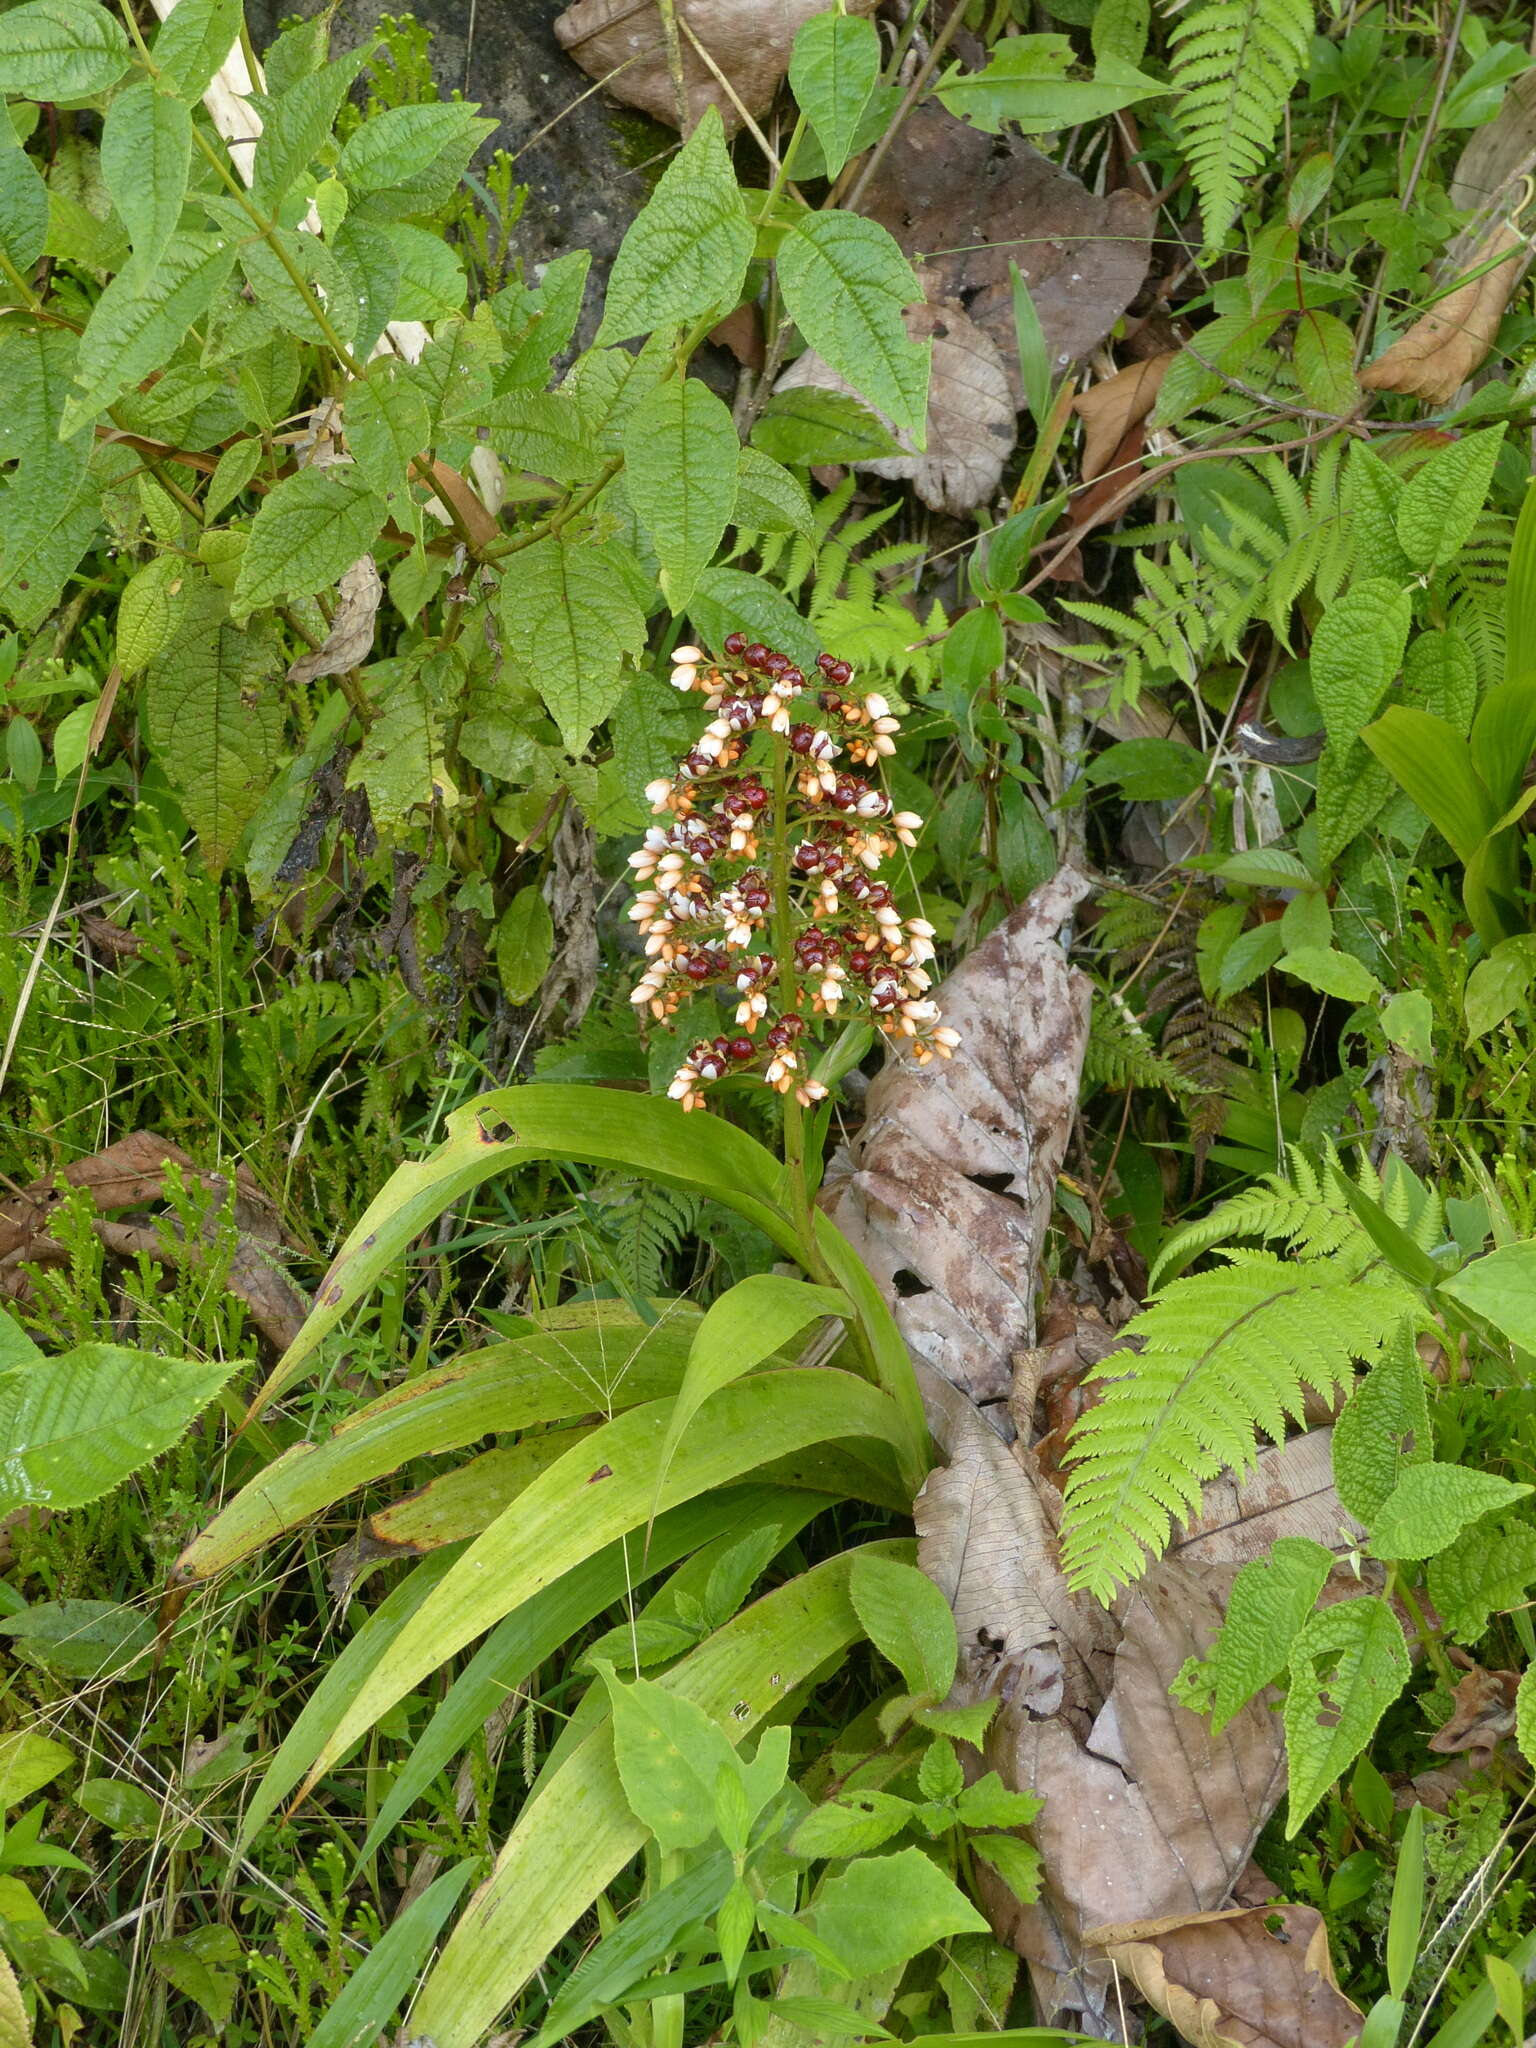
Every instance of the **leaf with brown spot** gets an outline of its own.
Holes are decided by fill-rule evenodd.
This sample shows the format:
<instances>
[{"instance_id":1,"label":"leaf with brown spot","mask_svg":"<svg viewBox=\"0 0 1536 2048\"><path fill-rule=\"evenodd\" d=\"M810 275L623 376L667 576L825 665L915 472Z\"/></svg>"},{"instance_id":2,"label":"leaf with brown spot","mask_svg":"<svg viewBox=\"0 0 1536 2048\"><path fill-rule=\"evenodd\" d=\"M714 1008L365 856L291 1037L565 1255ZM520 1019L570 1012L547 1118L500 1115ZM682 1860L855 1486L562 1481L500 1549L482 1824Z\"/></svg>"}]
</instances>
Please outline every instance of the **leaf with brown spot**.
<instances>
[{"instance_id":1,"label":"leaf with brown spot","mask_svg":"<svg viewBox=\"0 0 1536 2048\"><path fill-rule=\"evenodd\" d=\"M787 69L795 35L805 20L828 9L828 0L780 0L768 7L760 0L677 0L676 11L688 133L710 105L717 107L728 130L741 124L737 101L753 117L766 112ZM661 12L654 0L577 0L553 22L557 42L588 75L604 84L614 97L673 127L679 126L677 93L669 65ZM847 13L865 16L873 11L876 0L848 0ZM716 70L730 82L730 92L718 81ZM699 52L702 45L715 69Z\"/></svg>"},{"instance_id":2,"label":"leaf with brown spot","mask_svg":"<svg viewBox=\"0 0 1536 2048\"><path fill-rule=\"evenodd\" d=\"M968 317L956 301L910 307L903 315L907 333L916 342L933 341L924 454L912 452L855 463L854 467L888 480L911 480L921 501L933 509L959 515L992 499L1016 439L1016 413L1003 360L993 340ZM778 380L777 392L807 386L858 396L847 382L809 350ZM879 414L886 427L909 452L910 439Z\"/></svg>"},{"instance_id":3,"label":"leaf with brown spot","mask_svg":"<svg viewBox=\"0 0 1536 2048\"><path fill-rule=\"evenodd\" d=\"M1174 359L1174 352L1165 352L1131 365L1077 395L1071 408L1085 424L1080 472L1086 484L1110 469L1117 450L1129 431L1147 418L1155 404L1168 366Z\"/></svg>"},{"instance_id":4,"label":"leaf with brown spot","mask_svg":"<svg viewBox=\"0 0 1536 2048\"><path fill-rule=\"evenodd\" d=\"M321 648L297 660L286 673L290 682L305 684L322 677L341 675L364 663L373 649L375 619L383 594L383 587L372 554L365 554L342 575L338 585L336 610L327 636Z\"/></svg>"},{"instance_id":5,"label":"leaf with brown spot","mask_svg":"<svg viewBox=\"0 0 1536 2048\"><path fill-rule=\"evenodd\" d=\"M1507 222L1496 227L1478 249L1466 280L1441 299L1358 376L1364 389L1398 392L1437 406L1448 402L1486 359L1493 346L1502 317L1522 269L1520 259L1527 251L1526 239Z\"/></svg>"},{"instance_id":6,"label":"leaf with brown spot","mask_svg":"<svg viewBox=\"0 0 1536 2048\"><path fill-rule=\"evenodd\" d=\"M997 345L1016 406L1022 405L1009 264L1016 261L1036 308L1054 376L1100 344L1140 290L1147 273L1155 206L1127 188L1099 197L1028 144L1013 138L1002 144L933 104L916 109L903 124L860 201L860 210L885 227L931 279L926 294L933 300L956 300Z\"/></svg>"},{"instance_id":7,"label":"leaf with brown spot","mask_svg":"<svg viewBox=\"0 0 1536 2048\"><path fill-rule=\"evenodd\" d=\"M1329 1954L1326 1925L1316 1908L1278 1903L1261 1907L1093 1928L1086 1939L1100 1948L1131 1978L1144 1998L1174 2024L1193 2048L1343 2048L1358 2037L1365 2016L1339 1989Z\"/></svg>"}]
</instances>

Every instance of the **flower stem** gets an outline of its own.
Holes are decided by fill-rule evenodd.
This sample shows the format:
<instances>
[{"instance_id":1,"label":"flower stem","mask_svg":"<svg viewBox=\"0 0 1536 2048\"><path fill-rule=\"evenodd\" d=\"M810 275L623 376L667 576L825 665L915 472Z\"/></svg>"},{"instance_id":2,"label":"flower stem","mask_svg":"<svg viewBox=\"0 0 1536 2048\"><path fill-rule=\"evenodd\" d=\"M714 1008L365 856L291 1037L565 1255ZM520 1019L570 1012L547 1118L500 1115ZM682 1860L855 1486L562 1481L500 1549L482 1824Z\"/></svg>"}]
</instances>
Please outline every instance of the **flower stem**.
<instances>
[{"instance_id":1,"label":"flower stem","mask_svg":"<svg viewBox=\"0 0 1536 2048\"><path fill-rule=\"evenodd\" d=\"M799 989L795 959L795 930L790 888L790 859L788 806L790 781L789 750L783 734L773 735L772 796L773 805L772 872L774 899L774 949L776 961L777 1013L782 1017L799 1011ZM784 1096L783 1146L793 1222L803 1245L803 1262L818 1280L827 1278L816 1241L810 1207L805 1155L805 1117L792 1087Z\"/></svg>"}]
</instances>

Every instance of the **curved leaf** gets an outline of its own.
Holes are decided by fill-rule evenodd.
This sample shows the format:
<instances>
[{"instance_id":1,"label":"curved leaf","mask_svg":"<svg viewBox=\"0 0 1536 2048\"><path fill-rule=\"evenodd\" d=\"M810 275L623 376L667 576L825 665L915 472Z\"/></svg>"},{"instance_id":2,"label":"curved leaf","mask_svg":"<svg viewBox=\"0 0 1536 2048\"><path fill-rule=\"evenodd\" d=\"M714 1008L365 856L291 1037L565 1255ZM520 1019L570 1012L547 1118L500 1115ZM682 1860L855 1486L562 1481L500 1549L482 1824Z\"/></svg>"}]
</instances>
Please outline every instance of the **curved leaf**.
<instances>
[{"instance_id":1,"label":"curved leaf","mask_svg":"<svg viewBox=\"0 0 1536 2048\"><path fill-rule=\"evenodd\" d=\"M920 302L923 295L913 272L892 236L875 222L843 211L809 213L797 219L781 244L777 269L785 304L809 346L861 394L909 434L919 451L924 447L929 369L929 349L908 339L902 317L903 307Z\"/></svg>"},{"instance_id":2,"label":"curved leaf","mask_svg":"<svg viewBox=\"0 0 1536 2048\"><path fill-rule=\"evenodd\" d=\"M0 1371L0 1511L27 1502L68 1509L95 1500L177 1441L227 1379L232 1366L163 1358L123 1347L89 1343L61 1356Z\"/></svg>"}]
</instances>

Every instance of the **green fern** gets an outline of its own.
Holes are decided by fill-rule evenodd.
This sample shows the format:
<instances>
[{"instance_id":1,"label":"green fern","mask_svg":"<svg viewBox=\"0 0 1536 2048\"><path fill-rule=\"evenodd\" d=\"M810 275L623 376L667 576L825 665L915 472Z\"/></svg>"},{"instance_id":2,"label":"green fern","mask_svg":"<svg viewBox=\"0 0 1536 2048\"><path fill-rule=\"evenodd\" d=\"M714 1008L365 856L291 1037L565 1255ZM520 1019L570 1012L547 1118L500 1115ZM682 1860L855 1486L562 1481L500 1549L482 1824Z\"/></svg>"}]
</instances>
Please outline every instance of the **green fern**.
<instances>
[{"instance_id":1,"label":"green fern","mask_svg":"<svg viewBox=\"0 0 1536 2048\"><path fill-rule=\"evenodd\" d=\"M1181 94L1176 121L1200 201L1206 249L1220 246L1242 206L1246 187L1268 167L1280 115L1302 72L1315 24L1314 9L1303 0L1204 0L1172 29L1172 85Z\"/></svg>"},{"instance_id":2,"label":"green fern","mask_svg":"<svg viewBox=\"0 0 1536 2048\"><path fill-rule=\"evenodd\" d=\"M1119 1091L1131 1088L1159 1089L1173 1096L1193 1092L1193 1084L1154 1047L1144 1025L1117 991L1095 987L1082 1079L1084 1093L1099 1086Z\"/></svg>"},{"instance_id":3,"label":"green fern","mask_svg":"<svg viewBox=\"0 0 1536 2048\"><path fill-rule=\"evenodd\" d=\"M648 1183L618 1182L600 1192L599 1199L613 1202L610 1247L615 1272L634 1296L647 1298L668 1292L670 1263L697 1229L703 1199L693 1194Z\"/></svg>"},{"instance_id":4,"label":"green fern","mask_svg":"<svg viewBox=\"0 0 1536 2048\"><path fill-rule=\"evenodd\" d=\"M1301 1421L1306 1386L1329 1398L1349 1383L1355 1361L1371 1362L1414 1312L1415 1296L1395 1275L1348 1255L1299 1263L1258 1250L1227 1250L1220 1268L1171 1283L1125 1330L1142 1347L1129 1376L1124 1354L1112 1354L1090 1377L1111 1381L1103 1400L1080 1419L1072 1434L1077 1461L1066 1482L1063 1563L1069 1583L1107 1603L1166 1548L1176 1523L1197 1514L1204 1485L1227 1469L1245 1477L1257 1461L1256 1433L1282 1442L1288 1421Z\"/></svg>"}]
</instances>

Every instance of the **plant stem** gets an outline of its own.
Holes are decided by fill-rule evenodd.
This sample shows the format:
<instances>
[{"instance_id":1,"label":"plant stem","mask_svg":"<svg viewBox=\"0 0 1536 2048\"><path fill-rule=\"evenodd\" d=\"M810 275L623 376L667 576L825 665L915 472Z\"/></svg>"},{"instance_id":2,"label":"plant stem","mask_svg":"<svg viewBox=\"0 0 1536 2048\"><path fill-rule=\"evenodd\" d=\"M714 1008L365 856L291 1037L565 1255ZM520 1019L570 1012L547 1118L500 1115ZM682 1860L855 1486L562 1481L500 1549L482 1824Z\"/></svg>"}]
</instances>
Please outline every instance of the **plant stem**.
<instances>
[{"instance_id":1,"label":"plant stem","mask_svg":"<svg viewBox=\"0 0 1536 2048\"><path fill-rule=\"evenodd\" d=\"M1437 1631L1431 1627L1415 1594L1402 1577L1396 1577L1396 1583L1390 1589L1402 1602L1411 1619L1416 1634L1427 1658L1447 1688L1454 1693L1457 1682L1456 1675L1448 1660Z\"/></svg>"},{"instance_id":2,"label":"plant stem","mask_svg":"<svg viewBox=\"0 0 1536 2048\"><path fill-rule=\"evenodd\" d=\"M791 898L788 803L790 782L789 749L784 735L773 735L772 795L773 799L773 880L777 1006L780 1017L799 1011L799 989L795 961L793 908ZM805 1121L802 1108L792 1088L784 1096L783 1147L793 1221L804 1248L804 1262L819 1280L827 1277L816 1243L809 1199L805 1157Z\"/></svg>"}]
</instances>

